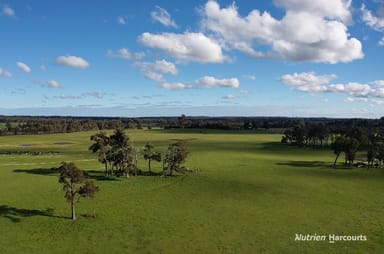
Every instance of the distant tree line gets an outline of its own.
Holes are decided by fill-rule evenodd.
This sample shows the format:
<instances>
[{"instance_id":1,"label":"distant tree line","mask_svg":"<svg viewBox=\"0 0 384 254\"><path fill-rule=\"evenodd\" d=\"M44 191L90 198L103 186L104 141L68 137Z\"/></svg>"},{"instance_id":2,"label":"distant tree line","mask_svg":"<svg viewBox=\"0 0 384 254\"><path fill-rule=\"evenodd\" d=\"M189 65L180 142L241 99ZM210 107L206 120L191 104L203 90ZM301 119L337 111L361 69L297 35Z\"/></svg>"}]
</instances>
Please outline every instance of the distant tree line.
<instances>
[{"instance_id":1,"label":"distant tree line","mask_svg":"<svg viewBox=\"0 0 384 254\"><path fill-rule=\"evenodd\" d=\"M311 125L314 129L320 124L324 127L331 133L344 131L353 126L368 128L375 128L384 125L384 117L380 119L342 119L320 118L298 118L276 117L194 117L183 115L176 117L143 117L135 118L113 117L61 117L57 116L47 117L13 116L0 116L0 135L37 134L60 133L95 130L99 130L128 129L135 128L139 129L143 128L182 129L208 129L249 131L270 130L280 133L287 129L299 128L291 131L297 132L301 131L300 126L304 122L307 127ZM293 142L315 143L324 142L321 137L311 137L309 133L305 140L294 140ZM291 143L291 140L286 141Z\"/></svg>"},{"instance_id":2,"label":"distant tree line","mask_svg":"<svg viewBox=\"0 0 384 254\"><path fill-rule=\"evenodd\" d=\"M121 128L125 129L132 128L136 128L140 129L142 128L140 120L134 119L103 119L81 118L47 117L43 118L33 117L0 117L0 136L3 135L38 134L67 133L83 131L111 129Z\"/></svg>"}]
</instances>

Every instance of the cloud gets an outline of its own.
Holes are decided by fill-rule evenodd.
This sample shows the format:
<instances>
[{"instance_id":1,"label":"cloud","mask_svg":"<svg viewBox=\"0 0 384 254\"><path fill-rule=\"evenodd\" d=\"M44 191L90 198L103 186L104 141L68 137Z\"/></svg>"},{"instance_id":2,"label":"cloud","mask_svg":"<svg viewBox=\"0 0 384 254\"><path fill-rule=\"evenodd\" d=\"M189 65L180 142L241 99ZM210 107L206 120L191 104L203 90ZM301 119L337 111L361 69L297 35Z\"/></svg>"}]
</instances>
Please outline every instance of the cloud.
<instances>
[{"instance_id":1,"label":"cloud","mask_svg":"<svg viewBox=\"0 0 384 254\"><path fill-rule=\"evenodd\" d=\"M22 62L18 62L16 63L18 67L22 70L27 73L31 73L32 71L30 67L24 63Z\"/></svg>"},{"instance_id":2,"label":"cloud","mask_svg":"<svg viewBox=\"0 0 384 254\"><path fill-rule=\"evenodd\" d=\"M375 80L377 81L373 81L372 84L373 84L380 87L384 87L384 80Z\"/></svg>"},{"instance_id":3,"label":"cloud","mask_svg":"<svg viewBox=\"0 0 384 254\"><path fill-rule=\"evenodd\" d=\"M22 95L26 94L26 90L24 89L23 89L17 88L19 89L15 89L11 91L11 94L17 94Z\"/></svg>"},{"instance_id":4,"label":"cloud","mask_svg":"<svg viewBox=\"0 0 384 254\"><path fill-rule=\"evenodd\" d=\"M366 7L363 3L361 7L362 14L362 18L366 25L367 25L373 29L380 32L384 32L384 17L379 17L374 15L370 10L366 9Z\"/></svg>"},{"instance_id":5,"label":"cloud","mask_svg":"<svg viewBox=\"0 0 384 254\"><path fill-rule=\"evenodd\" d=\"M382 39L378 42L379 46L384 46L384 37L382 38L380 38Z\"/></svg>"},{"instance_id":6,"label":"cloud","mask_svg":"<svg viewBox=\"0 0 384 254\"><path fill-rule=\"evenodd\" d=\"M163 82L165 83L161 83L160 86L161 87L167 90L180 90L191 89L193 86L190 84L178 82L174 83Z\"/></svg>"},{"instance_id":7,"label":"cloud","mask_svg":"<svg viewBox=\"0 0 384 254\"><path fill-rule=\"evenodd\" d=\"M143 70L142 72L145 77L154 81L159 82L165 82L165 80L162 74L151 71Z\"/></svg>"},{"instance_id":8,"label":"cloud","mask_svg":"<svg viewBox=\"0 0 384 254\"><path fill-rule=\"evenodd\" d=\"M117 18L117 23L121 25L125 25L126 23L126 21L124 17L120 16Z\"/></svg>"},{"instance_id":9,"label":"cloud","mask_svg":"<svg viewBox=\"0 0 384 254\"><path fill-rule=\"evenodd\" d=\"M54 80L49 80L51 81L48 81L46 85L48 86L46 87L55 88L63 88L63 86L58 82Z\"/></svg>"},{"instance_id":10,"label":"cloud","mask_svg":"<svg viewBox=\"0 0 384 254\"><path fill-rule=\"evenodd\" d=\"M374 92L373 95L375 96L373 97L384 98L384 89L383 87L379 87L381 88L377 88Z\"/></svg>"},{"instance_id":11,"label":"cloud","mask_svg":"<svg viewBox=\"0 0 384 254\"><path fill-rule=\"evenodd\" d=\"M196 81L197 86L200 87L212 88L213 87L225 87L238 88L240 85L240 83L238 79L236 78L222 79L218 79L214 77L210 76L205 76Z\"/></svg>"},{"instance_id":12,"label":"cloud","mask_svg":"<svg viewBox=\"0 0 384 254\"><path fill-rule=\"evenodd\" d=\"M138 37L139 42L146 46L164 51L175 58L184 61L190 61L202 63L223 63L227 58L223 54L220 46L217 42L201 33L186 32L182 34L171 33L153 34L147 32Z\"/></svg>"},{"instance_id":13,"label":"cloud","mask_svg":"<svg viewBox=\"0 0 384 254\"><path fill-rule=\"evenodd\" d=\"M2 13L8 16L13 17L16 15L14 10L10 7L5 5L4 7L3 5L2 12Z\"/></svg>"},{"instance_id":14,"label":"cloud","mask_svg":"<svg viewBox=\"0 0 384 254\"><path fill-rule=\"evenodd\" d=\"M382 100L372 99L371 102L372 102L372 106L383 105L384 104L384 100Z\"/></svg>"},{"instance_id":15,"label":"cloud","mask_svg":"<svg viewBox=\"0 0 384 254\"><path fill-rule=\"evenodd\" d=\"M153 62L139 62L135 63L135 66L137 66L145 77L152 80L159 82L165 82L165 79L163 78L163 74L168 74L177 75L178 71L176 65L163 59L164 60L158 60L152 63Z\"/></svg>"},{"instance_id":16,"label":"cloud","mask_svg":"<svg viewBox=\"0 0 384 254\"><path fill-rule=\"evenodd\" d=\"M8 77L8 78L12 77L12 73L0 67L0 79L4 77Z\"/></svg>"},{"instance_id":17,"label":"cloud","mask_svg":"<svg viewBox=\"0 0 384 254\"><path fill-rule=\"evenodd\" d=\"M337 76L333 74L327 75L317 75L316 73L312 72L304 72L300 73L288 74L282 76L279 80L283 83L292 87L297 90L305 92L315 92L326 91L327 89L326 85L328 84L337 77Z\"/></svg>"},{"instance_id":18,"label":"cloud","mask_svg":"<svg viewBox=\"0 0 384 254\"><path fill-rule=\"evenodd\" d=\"M119 58L127 60L140 60L146 55L142 52L136 53L131 53L129 50L125 48L122 48L115 52L111 50L109 50L107 51L107 55L110 57Z\"/></svg>"},{"instance_id":19,"label":"cloud","mask_svg":"<svg viewBox=\"0 0 384 254\"><path fill-rule=\"evenodd\" d=\"M60 56L56 58L56 63L70 67L82 69L85 69L89 67L89 63L84 59L80 57L76 56Z\"/></svg>"},{"instance_id":20,"label":"cloud","mask_svg":"<svg viewBox=\"0 0 384 254\"><path fill-rule=\"evenodd\" d=\"M102 99L104 98L106 94L105 93L97 92L86 92L88 93L83 93L83 96L93 97L97 99Z\"/></svg>"},{"instance_id":21,"label":"cloud","mask_svg":"<svg viewBox=\"0 0 384 254\"><path fill-rule=\"evenodd\" d=\"M237 99L238 97L232 94L228 94L228 95L221 97L222 99L229 100Z\"/></svg>"},{"instance_id":22,"label":"cloud","mask_svg":"<svg viewBox=\"0 0 384 254\"><path fill-rule=\"evenodd\" d=\"M352 83L345 84L344 87L344 92L350 95L358 97L366 97L373 94L376 91L367 84L362 84L354 82L350 82Z\"/></svg>"},{"instance_id":23,"label":"cloud","mask_svg":"<svg viewBox=\"0 0 384 254\"><path fill-rule=\"evenodd\" d=\"M337 76L333 74L327 75L317 75L313 72L306 72L302 73L298 73L290 74L283 75L280 79L281 82L291 87L296 90L304 92L319 92L334 93L345 94L353 97L350 97L344 100L349 102L356 101L368 101L361 98L367 98L371 97L378 98L384 98L384 80L378 80L366 83L353 82L343 83L331 83ZM348 99L350 98L354 98L354 100Z\"/></svg>"},{"instance_id":24,"label":"cloud","mask_svg":"<svg viewBox=\"0 0 384 254\"><path fill-rule=\"evenodd\" d=\"M360 98L346 97L348 98L344 99L344 102L350 102L348 103L355 102L366 102L369 100L366 98Z\"/></svg>"},{"instance_id":25,"label":"cloud","mask_svg":"<svg viewBox=\"0 0 384 254\"><path fill-rule=\"evenodd\" d=\"M44 71L44 72L48 71L47 67L44 65L40 65L40 70Z\"/></svg>"},{"instance_id":26,"label":"cloud","mask_svg":"<svg viewBox=\"0 0 384 254\"><path fill-rule=\"evenodd\" d=\"M171 15L164 9L158 6L156 6L154 11L151 12L151 16L153 20L157 21L164 25L164 26L177 28L178 27L175 22L176 21L172 20Z\"/></svg>"},{"instance_id":27,"label":"cloud","mask_svg":"<svg viewBox=\"0 0 384 254\"><path fill-rule=\"evenodd\" d=\"M249 94L252 92L249 90L243 89L239 91L241 92L239 93L244 94Z\"/></svg>"},{"instance_id":28,"label":"cloud","mask_svg":"<svg viewBox=\"0 0 384 254\"><path fill-rule=\"evenodd\" d=\"M244 78L250 80L254 81L255 79L256 81L256 76L251 74L246 74L248 75L243 75Z\"/></svg>"},{"instance_id":29,"label":"cloud","mask_svg":"<svg viewBox=\"0 0 384 254\"><path fill-rule=\"evenodd\" d=\"M363 58L362 46L360 41L355 38L350 38L347 26L351 22L350 1L343 0L325 1L297 0L275 0L276 5L285 9L285 15L280 19L273 18L267 11L262 13L256 9L252 10L247 16L243 17L238 14L237 6L234 4L222 9L216 1L209 0L203 9L202 27L208 32L212 32L225 48L238 50L257 58L265 57L286 59L292 61L306 61L327 63L350 62L354 60ZM265 47L267 50L262 51Z\"/></svg>"},{"instance_id":30,"label":"cloud","mask_svg":"<svg viewBox=\"0 0 384 254\"><path fill-rule=\"evenodd\" d=\"M146 64L151 64L149 65L145 65L144 64L145 68L141 70L146 77L155 81L158 82L159 86L167 90L180 90L189 89L196 88L194 89L211 88L217 87L224 88L239 88L240 84L239 80L236 78L220 79L210 76L205 76L192 82L180 82L170 83L163 77L162 73L170 73L176 76L177 72L177 69L173 68L174 67L164 60L163 61L156 61L159 65L157 66L152 63L143 63ZM248 90L244 90L243 93L248 93ZM153 69L158 68L156 73ZM146 66L151 66L150 69ZM162 63L164 61L167 63Z\"/></svg>"},{"instance_id":31,"label":"cloud","mask_svg":"<svg viewBox=\"0 0 384 254\"><path fill-rule=\"evenodd\" d=\"M274 1L277 6L285 8L287 10L295 10L295 12L305 12L312 13L313 15L325 17L330 19L334 19L339 20L349 25L352 21L352 17L349 9L351 5L352 0L335 0L328 3L325 3L321 1L301 0L276 0Z\"/></svg>"}]
</instances>

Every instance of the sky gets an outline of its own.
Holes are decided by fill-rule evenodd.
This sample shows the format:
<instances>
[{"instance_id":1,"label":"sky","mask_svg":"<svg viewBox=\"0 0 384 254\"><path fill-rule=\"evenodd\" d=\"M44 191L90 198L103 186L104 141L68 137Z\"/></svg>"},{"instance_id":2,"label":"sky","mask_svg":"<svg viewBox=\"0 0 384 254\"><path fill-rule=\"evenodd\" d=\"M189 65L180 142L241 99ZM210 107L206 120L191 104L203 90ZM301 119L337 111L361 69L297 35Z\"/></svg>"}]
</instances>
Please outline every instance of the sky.
<instances>
[{"instance_id":1,"label":"sky","mask_svg":"<svg viewBox=\"0 0 384 254\"><path fill-rule=\"evenodd\" d=\"M384 116L384 0L334 0L330 1L290 0L257 1L197 0L192 1L164 0L127 1L119 0L65 0L28 0L6 1L0 0L0 115L118 116L125 117L156 116L254 116L377 118Z\"/></svg>"}]
</instances>

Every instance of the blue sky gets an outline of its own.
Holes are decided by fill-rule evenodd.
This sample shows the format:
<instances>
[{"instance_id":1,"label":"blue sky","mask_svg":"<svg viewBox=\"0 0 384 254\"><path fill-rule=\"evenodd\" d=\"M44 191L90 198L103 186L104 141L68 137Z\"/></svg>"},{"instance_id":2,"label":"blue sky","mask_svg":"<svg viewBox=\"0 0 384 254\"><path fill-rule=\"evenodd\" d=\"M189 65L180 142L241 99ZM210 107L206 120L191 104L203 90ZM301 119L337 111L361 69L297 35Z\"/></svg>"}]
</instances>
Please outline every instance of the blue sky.
<instances>
[{"instance_id":1,"label":"blue sky","mask_svg":"<svg viewBox=\"0 0 384 254\"><path fill-rule=\"evenodd\" d=\"M384 73L382 65L384 57L384 0L361 1L353 0L314 1L310 0L238 1L201 1L153 0L139 1L22 1L0 1L0 114L104 116L177 116L182 114L213 116L286 116L357 117L378 118L384 116Z\"/></svg>"}]
</instances>

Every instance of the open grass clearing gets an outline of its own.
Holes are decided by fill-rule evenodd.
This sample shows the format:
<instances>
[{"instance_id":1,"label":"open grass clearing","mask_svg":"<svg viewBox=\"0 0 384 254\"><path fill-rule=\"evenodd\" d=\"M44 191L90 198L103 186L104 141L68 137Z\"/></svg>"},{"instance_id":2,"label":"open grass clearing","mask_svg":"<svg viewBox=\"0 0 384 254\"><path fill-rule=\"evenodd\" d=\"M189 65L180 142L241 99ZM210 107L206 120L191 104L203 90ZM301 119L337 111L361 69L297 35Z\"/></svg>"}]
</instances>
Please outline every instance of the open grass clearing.
<instances>
[{"instance_id":1,"label":"open grass clearing","mask_svg":"<svg viewBox=\"0 0 384 254\"><path fill-rule=\"evenodd\" d=\"M331 169L334 156L330 150L301 149L280 144L280 135L223 132L207 133L193 133L180 131L132 131L127 131L137 147L141 147L150 140L160 152L165 151L167 145L175 139L189 139L191 154L186 166L199 169L199 172L171 178L141 176L128 178L103 178L103 166L97 162L96 156L86 150L90 144L89 137L95 132L85 132L66 134L0 137L0 145L16 146L21 143L39 143L44 145L24 148L29 151L55 151L60 153L54 156L0 155L0 253L124 253L251 253L380 253L383 245L384 212L384 173L382 169ZM78 213L85 215L73 224L68 218L70 214L69 206L65 201L56 174L48 169L53 166L58 166L61 161L74 161L81 169L85 169L101 188L95 200L82 200L78 207ZM294 242L295 233L310 234L366 234L367 242ZM64 140L75 144L62 146L52 144ZM161 163L153 163L153 171L160 171ZM141 159L139 167L146 170L147 163ZM11 148L1 147L3 151ZM96 218L88 217L95 214Z\"/></svg>"}]
</instances>

